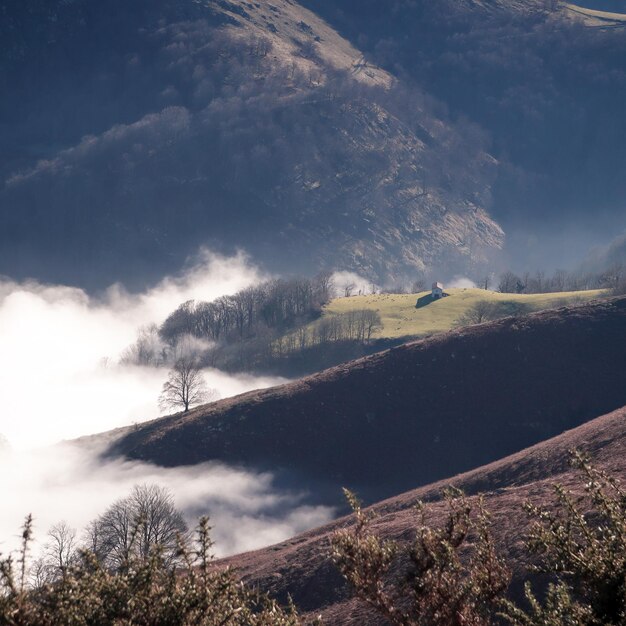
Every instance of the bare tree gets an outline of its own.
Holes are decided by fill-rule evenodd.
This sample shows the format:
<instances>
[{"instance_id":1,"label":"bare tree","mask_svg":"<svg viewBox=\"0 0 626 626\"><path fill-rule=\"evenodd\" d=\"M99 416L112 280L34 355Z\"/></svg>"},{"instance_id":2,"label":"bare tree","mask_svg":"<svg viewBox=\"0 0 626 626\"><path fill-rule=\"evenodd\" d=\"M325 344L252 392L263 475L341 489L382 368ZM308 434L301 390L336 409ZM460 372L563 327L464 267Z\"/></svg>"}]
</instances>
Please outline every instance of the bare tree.
<instances>
[{"instance_id":1,"label":"bare tree","mask_svg":"<svg viewBox=\"0 0 626 626\"><path fill-rule=\"evenodd\" d=\"M182 407L186 413L192 405L217 399L217 392L207 387L196 359L188 357L180 357L170 372L167 380L164 384L159 399L159 408L163 410Z\"/></svg>"},{"instance_id":2,"label":"bare tree","mask_svg":"<svg viewBox=\"0 0 626 626\"><path fill-rule=\"evenodd\" d=\"M426 288L426 282L425 278L421 277L418 277L412 284L411 289L411 293L419 293L425 290Z\"/></svg>"},{"instance_id":3,"label":"bare tree","mask_svg":"<svg viewBox=\"0 0 626 626\"><path fill-rule=\"evenodd\" d=\"M491 285L493 276L491 273L485 273L478 282L479 289L480 288L486 290L488 290Z\"/></svg>"},{"instance_id":4,"label":"bare tree","mask_svg":"<svg viewBox=\"0 0 626 626\"><path fill-rule=\"evenodd\" d=\"M455 325L459 326L463 326L481 323L495 319L497 316L496 308L492 302L480 300L468 309L455 321Z\"/></svg>"},{"instance_id":5,"label":"bare tree","mask_svg":"<svg viewBox=\"0 0 626 626\"><path fill-rule=\"evenodd\" d=\"M498 287L498 291L502 293L512 293L519 292L519 285L521 284L521 280L519 276L510 271L507 271L500 276Z\"/></svg>"},{"instance_id":6,"label":"bare tree","mask_svg":"<svg viewBox=\"0 0 626 626\"><path fill-rule=\"evenodd\" d=\"M356 287L355 283L349 283L345 285L344 286L344 297L351 297L353 291Z\"/></svg>"},{"instance_id":7,"label":"bare tree","mask_svg":"<svg viewBox=\"0 0 626 626\"><path fill-rule=\"evenodd\" d=\"M91 523L87 530L87 543L101 563L113 569L123 568L132 556L147 560L156 549L165 562L174 562L179 549L179 540L184 542L187 531L187 526L180 511L175 507L172 495L169 491L156 485L135 485L130 495L115 502L99 517Z\"/></svg>"},{"instance_id":8,"label":"bare tree","mask_svg":"<svg viewBox=\"0 0 626 626\"><path fill-rule=\"evenodd\" d=\"M48 532L48 539L42 547L41 555L35 560L31 568L31 575L32 583L37 590L44 586L65 577L71 566L77 563L79 552L79 548L75 530L63 521L52 526Z\"/></svg>"}]
</instances>

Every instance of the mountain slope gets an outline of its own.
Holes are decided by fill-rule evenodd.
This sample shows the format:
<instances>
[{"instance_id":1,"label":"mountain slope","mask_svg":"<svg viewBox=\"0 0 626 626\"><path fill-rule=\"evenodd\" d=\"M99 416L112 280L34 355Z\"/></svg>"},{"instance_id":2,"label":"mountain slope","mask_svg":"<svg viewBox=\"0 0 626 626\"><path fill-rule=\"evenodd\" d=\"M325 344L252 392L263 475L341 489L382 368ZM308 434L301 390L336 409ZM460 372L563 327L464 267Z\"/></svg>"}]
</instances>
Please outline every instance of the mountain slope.
<instances>
[{"instance_id":1,"label":"mountain slope","mask_svg":"<svg viewBox=\"0 0 626 626\"><path fill-rule=\"evenodd\" d=\"M376 0L303 0L304 4L325 18L350 41L358 41L368 60L394 72L406 84L421 86L448 106L454 115L465 117L479 125L491 138L490 151L500 163L493 189L493 215L510 235L506 245L518 264L560 266L580 256L580 248L601 243L626 227L623 208L626 189L620 172L626 159L626 124L622 111L626 93L626 22L623 17L597 13L555 0L442 0L438 2L397 0L381 3ZM626 3L614 4L626 13Z\"/></svg>"},{"instance_id":2,"label":"mountain slope","mask_svg":"<svg viewBox=\"0 0 626 626\"><path fill-rule=\"evenodd\" d=\"M428 502L428 521L437 524L442 523L446 510L441 500L441 489L451 483L469 495L484 492L486 510L491 512L496 545L514 571L514 589L526 575L523 544L528 526L528 518L521 505L527 501L544 505L554 499L553 483L558 483L577 492L581 484L576 472L568 464L569 450L580 449L590 454L596 466L608 470L614 477L626 478L626 409L625 407L521 452L472 471L401 495L372 506L375 516L372 529L383 537L404 542L411 541L418 520L414 508L419 500ZM314 615L322 614L327 624L377 624L381 622L361 604L351 599L348 590L329 561L329 540L332 533L349 521L344 518L323 527L308 532L275 546L254 552L236 556L226 560L227 564L236 568L243 578L284 599L289 593L300 607Z\"/></svg>"},{"instance_id":3,"label":"mountain slope","mask_svg":"<svg viewBox=\"0 0 626 626\"><path fill-rule=\"evenodd\" d=\"M495 162L485 153L480 135L461 123L452 123L419 89L405 89L386 72L363 61L361 53L313 13L294 2L252 3L241 0L104 2L40 2L26 7L17 0L1 1L0 83L6 96L0 106L0 141L6 147L0 167L0 262L2 273L99 287L120 279L132 288L178 268L202 244L227 252L242 246L269 269L309 272L325 267L357 270L381 282L436 265L450 272L474 267L503 245L503 232L486 211Z\"/></svg>"},{"instance_id":4,"label":"mountain slope","mask_svg":"<svg viewBox=\"0 0 626 626\"><path fill-rule=\"evenodd\" d=\"M459 330L395 348L280 387L254 392L121 431L110 452L165 465L192 464L212 459L268 470L311 489L327 488L335 501L341 485L355 489L371 500L387 496L500 458L626 404L626 355L623 349L626 332L626 298L615 298L607 301L537 313L521 318L511 318Z\"/></svg>"}]
</instances>

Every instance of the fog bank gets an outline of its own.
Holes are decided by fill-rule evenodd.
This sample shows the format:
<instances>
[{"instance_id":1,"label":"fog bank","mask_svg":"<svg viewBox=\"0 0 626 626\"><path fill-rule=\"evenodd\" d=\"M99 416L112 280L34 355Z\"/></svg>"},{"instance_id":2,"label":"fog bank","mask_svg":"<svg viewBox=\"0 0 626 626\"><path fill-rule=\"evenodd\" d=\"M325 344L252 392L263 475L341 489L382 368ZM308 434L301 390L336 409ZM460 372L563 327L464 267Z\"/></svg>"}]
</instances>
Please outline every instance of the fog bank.
<instances>
[{"instance_id":1,"label":"fog bank","mask_svg":"<svg viewBox=\"0 0 626 626\"><path fill-rule=\"evenodd\" d=\"M81 533L85 526L116 500L127 495L135 484L155 483L170 490L178 507L182 510L190 527L194 526L199 515L210 515L216 555L223 556L258 548L278 542L331 519L333 511L330 507L306 505L303 493L279 491L273 486L271 474L257 474L219 464L205 463L191 467L167 468L122 459L100 462L100 448L65 443L42 449L18 452L0 448L0 471L4 479L0 482L0 496L4 510L0 518L0 552L5 554L17 548L19 531L26 515L31 512L34 517L35 541L40 544L44 542L46 533L53 524L63 520Z\"/></svg>"},{"instance_id":2,"label":"fog bank","mask_svg":"<svg viewBox=\"0 0 626 626\"><path fill-rule=\"evenodd\" d=\"M121 285L113 285L99 297L93 298L80 289L59 285L45 285L35 282L18 283L8 279L0 280L0 387L3 391L0 408L0 432L14 448L25 449L158 417L157 398L168 371L119 364L120 354L135 340L138 327L152 322L159 323L182 302L191 299L211 300L225 294L233 293L265 278L243 253L228 259L203 249L185 271L176 276L165 278L154 287L140 294L129 294ZM280 379L229 375L213 370L204 372L208 384L225 397L278 383Z\"/></svg>"}]
</instances>

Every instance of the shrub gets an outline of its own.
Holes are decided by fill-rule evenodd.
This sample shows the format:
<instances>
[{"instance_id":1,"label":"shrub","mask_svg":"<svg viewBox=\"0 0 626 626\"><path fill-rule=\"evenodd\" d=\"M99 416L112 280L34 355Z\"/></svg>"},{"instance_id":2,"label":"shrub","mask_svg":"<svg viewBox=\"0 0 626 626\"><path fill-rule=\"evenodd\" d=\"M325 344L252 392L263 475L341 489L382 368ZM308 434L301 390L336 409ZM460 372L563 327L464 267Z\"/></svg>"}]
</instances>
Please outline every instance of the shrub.
<instances>
[{"instance_id":1,"label":"shrub","mask_svg":"<svg viewBox=\"0 0 626 626\"><path fill-rule=\"evenodd\" d=\"M555 580L549 585L543 604L536 598L529 583L526 584L526 596L529 606L528 613L507 601L506 615L511 623L526 626L559 626L563 624L574 624L578 626L620 626L626 624L626 493L615 478L593 467L583 454L577 452L572 455L572 464L581 471L584 495L578 496L560 485L555 486L556 506L551 508L538 507L529 503L525 507L533 520L528 546L531 552L539 556L539 565L534 565L533 570L552 576Z\"/></svg>"},{"instance_id":2,"label":"shrub","mask_svg":"<svg viewBox=\"0 0 626 626\"><path fill-rule=\"evenodd\" d=\"M489 528L489 519L480 501L475 514L467 499L459 492L451 489L444 493L450 510L444 525L435 529L426 524L424 506L418 505L420 520L414 543L405 554L396 542L382 539L370 531L371 516L364 512L353 494L345 492L356 516L354 526L336 532L332 540L334 562L359 598L394 625L403 626L483 626L493 623L493 615L509 582L510 575L502 560L496 554ZM461 559L460 552L464 547L470 552L468 558Z\"/></svg>"},{"instance_id":3,"label":"shrub","mask_svg":"<svg viewBox=\"0 0 626 626\"><path fill-rule=\"evenodd\" d=\"M302 623L293 605L285 611L267 596L250 590L237 581L230 570L217 568L212 561L208 522L206 518L201 519L196 531L195 544L190 548L180 545L181 567L170 566L160 550L154 550L146 557L141 557L136 550L129 550L128 558L115 569L106 568L91 551L83 551L77 561L55 580L35 589L28 587L27 560L32 537L32 520L29 516L24 526L22 546L16 561L9 557L0 562L0 623L4 626L198 626L296 626ZM140 522L134 529L133 540L141 534Z\"/></svg>"}]
</instances>

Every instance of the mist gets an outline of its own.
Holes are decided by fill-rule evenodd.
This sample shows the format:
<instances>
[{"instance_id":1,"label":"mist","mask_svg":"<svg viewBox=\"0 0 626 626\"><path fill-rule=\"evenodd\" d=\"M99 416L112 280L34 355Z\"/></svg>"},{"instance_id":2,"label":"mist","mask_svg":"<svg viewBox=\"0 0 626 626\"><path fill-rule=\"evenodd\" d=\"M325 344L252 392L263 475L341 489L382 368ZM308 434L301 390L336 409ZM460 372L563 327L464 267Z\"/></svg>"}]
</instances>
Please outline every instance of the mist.
<instances>
[{"instance_id":1,"label":"mist","mask_svg":"<svg viewBox=\"0 0 626 626\"><path fill-rule=\"evenodd\" d=\"M152 288L140 294L130 294L120 285L113 285L98 297L89 296L84 290L65 286L5 280L0 282L0 388L4 389L0 417L0 432L12 447L22 450L158 417L157 399L168 370L119 364L120 354L135 340L138 327L152 322L159 323L182 302L194 298L209 300L235 292L265 278L242 252L234 257L224 257L202 249L193 262L179 275L165 278ZM216 389L222 398L283 382L277 378L227 375L215 370L206 370L205 377L209 386Z\"/></svg>"},{"instance_id":2,"label":"mist","mask_svg":"<svg viewBox=\"0 0 626 626\"><path fill-rule=\"evenodd\" d=\"M3 478L0 489L4 512L0 518L0 552L5 554L17 548L19 531L26 515L32 512L34 519L34 538L37 546L45 542L47 532L53 524L64 521L81 533L87 524L116 500L127 495L135 484L155 483L170 490L190 527L195 525L200 515L210 515L215 555L223 556L258 548L278 542L307 529L327 522L335 512L331 507L306 505L306 493L278 490L273 486L271 473L258 474L216 463L205 463L191 467L162 468L149 464L121 459L101 461L101 444L88 446L64 443L42 449L19 452L0 448L0 468Z\"/></svg>"},{"instance_id":3,"label":"mist","mask_svg":"<svg viewBox=\"0 0 626 626\"><path fill-rule=\"evenodd\" d=\"M306 505L306 494L274 489L272 476L211 463L181 468L165 468L123 459L105 459L106 439L56 443L158 417L157 399L168 369L120 364L120 356L135 339L139 326L160 322L182 302L191 299L211 300L268 279L243 253L227 258L203 248L179 275L166 277L145 292L131 295L121 284L113 285L96 297L70 286L0 280L0 387L3 391L0 413L0 497L4 504L0 524L0 552L12 549L26 514L34 515L36 536L42 542L50 525L64 520L79 531L117 499L126 496L136 483L156 483L169 489L192 527L200 515L210 514L218 556L265 546L327 521L333 515L331 508ZM208 385L224 397L284 382L281 378L229 374L209 368L203 372Z\"/></svg>"}]
</instances>

